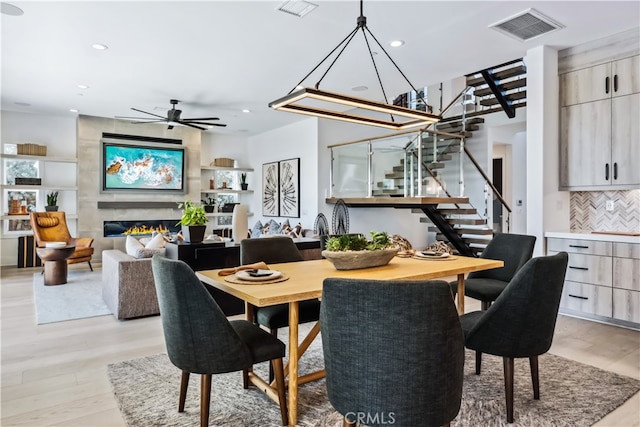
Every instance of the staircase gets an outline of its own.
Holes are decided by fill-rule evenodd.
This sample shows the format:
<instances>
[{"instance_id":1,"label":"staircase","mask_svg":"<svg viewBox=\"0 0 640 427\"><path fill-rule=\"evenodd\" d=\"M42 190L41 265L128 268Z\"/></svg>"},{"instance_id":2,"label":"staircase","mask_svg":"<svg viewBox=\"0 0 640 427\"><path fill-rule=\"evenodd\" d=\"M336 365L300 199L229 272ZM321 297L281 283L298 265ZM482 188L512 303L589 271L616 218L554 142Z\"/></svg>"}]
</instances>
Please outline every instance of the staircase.
<instances>
[{"instance_id":1,"label":"staircase","mask_svg":"<svg viewBox=\"0 0 640 427\"><path fill-rule=\"evenodd\" d=\"M466 104L464 116L446 117L435 125L435 131L461 135L457 138L441 135L423 134L423 143L421 165L438 176L455 157L452 153L460 153L460 137L464 135L465 145L473 136L473 132L480 130L485 120L481 116L504 110L509 118L515 117L515 109L526 106L526 67L522 58L502 64L466 75L467 86L473 88L473 97L475 102L471 112ZM493 237L493 230L466 197L423 197L413 198L405 197L405 166L404 159L383 176L385 180L376 183L377 188L373 192L373 198L363 199L343 199L349 207L382 207L411 208L413 213L424 215L419 222L430 224L429 231L436 232L436 240L449 242L459 254L467 256L477 256ZM399 97L393 103L400 105L410 97ZM431 176L429 172L423 169L423 177ZM327 203L336 203L338 199L327 199ZM434 143L436 147L436 157L434 158ZM418 176L415 169L414 176Z\"/></svg>"}]
</instances>

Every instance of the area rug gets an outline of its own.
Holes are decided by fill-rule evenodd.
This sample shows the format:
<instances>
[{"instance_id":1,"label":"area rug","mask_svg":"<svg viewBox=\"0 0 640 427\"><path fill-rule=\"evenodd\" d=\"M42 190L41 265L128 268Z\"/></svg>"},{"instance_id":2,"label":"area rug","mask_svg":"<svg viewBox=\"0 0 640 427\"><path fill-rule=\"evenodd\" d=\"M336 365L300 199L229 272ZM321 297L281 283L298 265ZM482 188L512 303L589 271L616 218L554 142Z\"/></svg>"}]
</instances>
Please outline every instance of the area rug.
<instances>
[{"instance_id":1,"label":"area rug","mask_svg":"<svg viewBox=\"0 0 640 427\"><path fill-rule=\"evenodd\" d=\"M640 381L625 377L549 354L540 357L540 401L533 400L528 359L515 360L515 425L531 427L550 426L590 426L623 403L640 389ZM131 427L144 426L193 426L199 424L199 376L192 374L184 413L177 413L180 371L171 364L165 353L108 365L108 375L116 399L126 424ZM452 426L507 426L505 404L502 359L488 355L483 355L482 375L476 376L474 372L474 354L467 350L464 376L463 399L460 412L453 422ZM240 372L213 376L212 387L210 426L280 426L279 407L255 388L243 389ZM327 399L325 380L320 380L299 387L298 426L335 427L342 426L342 418L332 407ZM314 371L323 366L321 347L315 342L301 360L300 373ZM266 374L267 364L256 365L255 370L262 375Z\"/></svg>"},{"instance_id":2,"label":"area rug","mask_svg":"<svg viewBox=\"0 0 640 427\"><path fill-rule=\"evenodd\" d=\"M36 313L36 324L43 324L111 314L111 312L105 304L102 297L101 271L77 271L69 270L68 275L68 283L62 285L50 286L44 286L44 275L40 273L33 273L33 285Z\"/></svg>"}]
</instances>

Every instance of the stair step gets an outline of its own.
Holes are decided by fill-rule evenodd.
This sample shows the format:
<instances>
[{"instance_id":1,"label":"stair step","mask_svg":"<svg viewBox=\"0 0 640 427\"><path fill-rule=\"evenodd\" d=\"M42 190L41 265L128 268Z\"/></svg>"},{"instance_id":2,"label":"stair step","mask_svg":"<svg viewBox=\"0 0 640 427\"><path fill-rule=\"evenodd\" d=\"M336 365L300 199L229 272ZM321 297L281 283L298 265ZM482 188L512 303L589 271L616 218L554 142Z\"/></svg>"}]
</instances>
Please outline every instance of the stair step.
<instances>
[{"instance_id":1,"label":"stair step","mask_svg":"<svg viewBox=\"0 0 640 427\"><path fill-rule=\"evenodd\" d=\"M501 106L499 107L494 107L486 109L484 109L469 113L466 114L467 117L475 117L482 116L494 113L495 112L502 112L504 111ZM526 101L522 101L512 104L512 107L518 109L516 108L526 107L527 104Z\"/></svg>"},{"instance_id":2,"label":"stair step","mask_svg":"<svg viewBox=\"0 0 640 427\"><path fill-rule=\"evenodd\" d=\"M403 197L404 195L404 191L402 191L394 189L386 189L384 190L374 190L371 194L375 197L393 197L391 196Z\"/></svg>"},{"instance_id":3,"label":"stair step","mask_svg":"<svg viewBox=\"0 0 640 427\"><path fill-rule=\"evenodd\" d=\"M461 116L453 116L455 117L443 118L439 123L438 121L437 126L443 126L449 124L461 124L463 120ZM483 120L485 119L480 117L477 117L473 118L466 118L465 120L468 125L471 124L483 124L485 120Z\"/></svg>"},{"instance_id":4,"label":"stair step","mask_svg":"<svg viewBox=\"0 0 640 427\"><path fill-rule=\"evenodd\" d=\"M495 81L498 81L517 76L521 75L526 74L526 67L521 64L516 66L515 66L493 73L493 77ZM482 76L477 77L473 76L474 77L467 77L467 86L477 87L487 83Z\"/></svg>"},{"instance_id":5,"label":"stair step","mask_svg":"<svg viewBox=\"0 0 640 427\"><path fill-rule=\"evenodd\" d=\"M499 86L505 91L508 91L524 87L526 87L527 80L525 76L525 78L515 79L508 82L503 83ZM493 95L493 93L490 88L486 87L488 88L476 89L473 94L477 97L482 97L486 96Z\"/></svg>"},{"instance_id":6,"label":"stair step","mask_svg":"<svg viewBox=\"0 0 640 427\"><path fill-rule=\"evenodd\" d=\"M438 209L439 212L444 215L449 215L468 214L477 214L477 210L472 208L454 208L452 209Z\"/></svg>"},{"instance_id":7,"label":"stair step","mask_svg":"<svg viewBox=\"0 0 640 427\"><path fill-rule=\"evenodd\" d=\"M525 99L527 94L526 91L521 91L506 95L505 98L509 101L513 102L514 101ZM489 106L498 105L499 103L498 99L494 97L484 99L480 101L480 105L485 106Z\"/></svg>"},{"instance_id":8,"label":"stair step","mask_svg":"<svg viewBox=\"0 0 640 427\"><path fill-rule=\"evenodd\" d=\"M462 132L462 122L455 122L454 124L445 126L436 126L436 130L445 132L454 133L458 133ZM469 124L468 122L464 129L467 131L476 131L480 129L480 126L477 124Z\"/></svg>"},{"instance_id":9,"label":"stair step","mask_svg":"<svg viewBox=\"0 0 640 427\"><path fill-rule=\"evenodd\" d=\"M455 228L457 233L463 235L489 235L493 234L493 230L490 228L471 228L461 227L457 227Z\"/></svg>"},{"instance_id":10,"label":"stair step","mask_svg":"<svg viewBox=\"0 0 640 427\"><path fill-rule=\"evenodd\" d=\"M475 219L455 218L446 218L447 222L453 225L455 224L464 225L484 225L486 224L486 220L480 219Z\"/></svg>"}]
</instances>

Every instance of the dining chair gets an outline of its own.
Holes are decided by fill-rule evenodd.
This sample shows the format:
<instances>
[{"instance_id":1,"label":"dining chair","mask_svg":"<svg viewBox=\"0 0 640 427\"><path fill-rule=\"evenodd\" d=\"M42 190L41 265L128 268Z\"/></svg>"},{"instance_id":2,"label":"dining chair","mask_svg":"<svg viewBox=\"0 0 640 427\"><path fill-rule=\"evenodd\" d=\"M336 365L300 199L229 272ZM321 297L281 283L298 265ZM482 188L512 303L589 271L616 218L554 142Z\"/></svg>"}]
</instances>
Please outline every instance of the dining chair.
<instances>
[{"instance_id":1,"label":"dining chair","mask_svg":"<svg viewBox=\"0 0 640 427\"><path fill-rule=\"evenodd\" d=\"M529 358L535 400L540 398L539 389L538 356L547 352L551 346L564 282L568 259L567 252L560 252L554 256L537 257L530 260L518 272L502 293L486 311L477 311L461 315L460 320L464 331L466 347L476 351L476 375L481 374L481 354L486 353L503 357L507 422L513 423L514 358Z\"/></svg>"},{"instance_id":2,"label":"dining chair","mask_svg":"<svg viewBox=\"0 0 640 427\"><path fill-rule=\"evenodd\" d=\"M457 415L461 406L464 357L464 338L458 315L446 281L384 281L328 278L323 281L322 302L320 320L328 396L332 405L344 418L344 426L358 423L367 425L434 426L448 425Z\"/></svg>"},{"instance_id":3,"label":"dining chair","mask_svg":"<svg viewBox=\"0 0 640 427\"><path fill-rule=\"evenodd\" d=\"M87 262L91 271L94 271L91 262L92 256L94 252L92 245L94 239L89 237L84 237L72 238L67 225L65 212L61 211L53 212L30 212L30 222L34 235L35 242L38 247L45 247L47 242L58 242L62 241L70 245L74 245L75 249L72 255L67 260L67 264Z\"/></svg>"},{"instance_id":4,"label":"dining chair","mask_svg":"<svg viewBox=\"0 0 640 427\"><path fill-rule=\"evenodd\" d=\"M481 301L482 310L486 310L500 294L518 271L532 256L536 240L535 236L517 234L497 233L482 252L481 258L499 260L504 261L504 267L500 268L470 273L465 280L465 295ZM454 296L457 291L457 280L449 283Z\"/></svg>"},{"instance_id":5,"label":"dining chair","mask_svg":"<svg viewBox=\"0 0 640 427\"><path fill-rule=\"evenodd\" d=\"M200 426L208 426L212 374L218 374L243 370L243 388L248 388L248 372L254 364L266 361L270 361L274 371L280 406L282 424L287 426L288 418L282 359L285 353L285 344L256 325L245 320L235 320L229 321L188 265L181 260L171 260L157 254L152 257L152 270L159 303L161 319L168 356L172 363L182 371L179 399L178 412L184 412L184 408L190 373L201 374Z\"/></svg>"}]
</instances>

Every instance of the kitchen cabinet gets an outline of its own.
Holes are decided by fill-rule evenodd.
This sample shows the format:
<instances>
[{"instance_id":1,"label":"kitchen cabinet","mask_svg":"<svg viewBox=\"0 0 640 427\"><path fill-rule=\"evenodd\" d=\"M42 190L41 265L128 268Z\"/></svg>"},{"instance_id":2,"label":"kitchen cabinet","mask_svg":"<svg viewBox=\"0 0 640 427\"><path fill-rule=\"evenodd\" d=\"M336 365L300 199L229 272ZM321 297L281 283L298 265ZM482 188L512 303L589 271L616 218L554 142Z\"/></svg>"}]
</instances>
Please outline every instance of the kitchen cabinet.
<instances>
[{"instance_id":1,"label":"kitchen cabinet","mask_svg":"<svg viewBox=\"0 0 640 427\"><path fill-rule=\"evenodd\" d=\"M561 102L560 131L560 189L599 190L616 188L621 189L630 188L640 185L640 169L631 164L634 159L640 158L640 120L637 119L640 113L640 56L635 56L567 73L560 76L560 98Z\"/></svg>"},{"instance_id":2,"label":"kitchen cabinet","mask_svg":"<svg viewBox=\"0 0 640 427\"><path fill-rule=\"evenodd\" d=\"M640 243L630 243L619 241L609 241L589 239L578 239L567 237L547 237L547 254L552 255L563 250L568 253L569 259L560 306L561 313L587 318L634 328L640 328Z\"/></svg>"}]
</instances>

